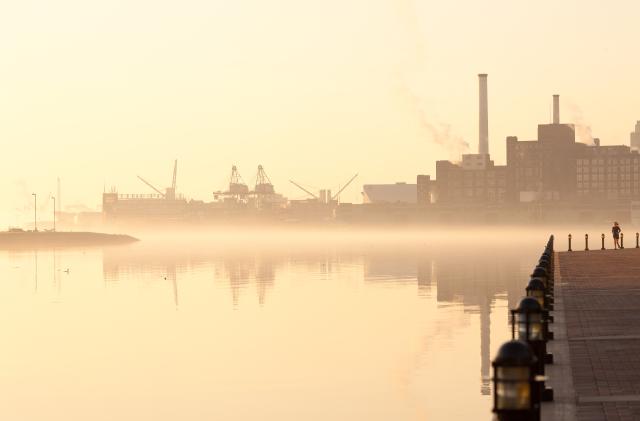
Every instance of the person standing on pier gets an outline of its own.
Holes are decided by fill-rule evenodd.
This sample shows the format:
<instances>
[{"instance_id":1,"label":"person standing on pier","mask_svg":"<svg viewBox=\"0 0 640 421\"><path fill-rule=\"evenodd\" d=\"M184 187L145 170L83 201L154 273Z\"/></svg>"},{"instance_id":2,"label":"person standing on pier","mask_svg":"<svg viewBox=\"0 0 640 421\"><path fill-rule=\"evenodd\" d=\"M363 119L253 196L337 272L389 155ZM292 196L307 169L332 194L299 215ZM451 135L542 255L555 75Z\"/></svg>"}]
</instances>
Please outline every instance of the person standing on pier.
<instances>
[{"instance_id":1,"label":"person standing on pier","mask_svg":"<svg viewBox=\"0 0 640 421\"><path fill-rule=\"evenodd\" d=\"M614 224L612 228L612 232L614 241L614 249L622 248L620 246L620 245L619 241L621 229L618 223L619 222L614 222Z\"/></svg>"}]
</instances>

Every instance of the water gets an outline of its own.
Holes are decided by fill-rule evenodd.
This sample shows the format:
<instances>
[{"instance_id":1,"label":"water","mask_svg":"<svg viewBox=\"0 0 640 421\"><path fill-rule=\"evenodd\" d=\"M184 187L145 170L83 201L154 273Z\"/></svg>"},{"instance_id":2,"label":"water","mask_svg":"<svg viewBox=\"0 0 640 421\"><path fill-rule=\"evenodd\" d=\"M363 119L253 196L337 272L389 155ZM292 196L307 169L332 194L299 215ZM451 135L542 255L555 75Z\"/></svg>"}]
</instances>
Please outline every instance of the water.
<instances>
[{"instance_id":1,"label":"water","mask_svg":"<svg viewBox=\"0 0 640 421\"><path fill-rule=\"evenodd\" d=\"M527 277L546 240L546 232L498 242L492 233L453 234L283 234L273 232L256 235L251 233L148 238L132 246L62 250L0 250L0 333L3 339L0 351L0 418L10 420L403 420L491 419L490 360L509 335L508 308L515 306L524 291Z\"/></svg>"}]
</instances>

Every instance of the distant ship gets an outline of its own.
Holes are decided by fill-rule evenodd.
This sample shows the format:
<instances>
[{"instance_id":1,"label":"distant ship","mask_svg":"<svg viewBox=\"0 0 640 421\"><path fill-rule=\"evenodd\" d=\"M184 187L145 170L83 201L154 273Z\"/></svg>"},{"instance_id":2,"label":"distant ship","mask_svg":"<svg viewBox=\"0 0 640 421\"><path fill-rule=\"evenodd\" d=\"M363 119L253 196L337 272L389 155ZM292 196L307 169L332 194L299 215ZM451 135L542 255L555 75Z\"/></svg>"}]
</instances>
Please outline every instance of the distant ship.
<instances>
[{"instance_id":1,"label":"distant ship","mask_svg":"<svg viewBox=\"0 0 640 421\"><path fill-rule=\"evenodd\" d=\"M0 248L27 247L49 247L54 246L58 247L73 246L93 246L123 244L131 243L139 240L128 235L87 232L47 231L26 231L19 228L12 228L7 231L0 233Z\"/></svg>"}]
</instances>

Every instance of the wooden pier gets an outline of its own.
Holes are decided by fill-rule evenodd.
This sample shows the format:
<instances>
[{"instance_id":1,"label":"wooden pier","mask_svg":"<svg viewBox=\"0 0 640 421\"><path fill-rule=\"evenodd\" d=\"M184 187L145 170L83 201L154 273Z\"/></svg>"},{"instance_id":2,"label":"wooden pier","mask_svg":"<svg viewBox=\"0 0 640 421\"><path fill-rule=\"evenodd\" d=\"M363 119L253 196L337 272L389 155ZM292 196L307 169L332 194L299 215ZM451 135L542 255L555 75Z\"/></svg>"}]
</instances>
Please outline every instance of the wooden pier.
<instances>
[{"instance_id":1,"label":"wooden pier","mask_svg":"<svg viewBox=\"0 0 640 421\"><path fill-rule=\"evenodd\" d=\"M542 420L640 420L640 249L628 248L620 250L604 250L561 252L556 254L556 301L554 330L556 334L555 340L550 342L550 349L555 355L555 363L548 368L549 383L555 388L556 398L553 403L545 403L542 407Z\"/></svg>"}]
</instances>

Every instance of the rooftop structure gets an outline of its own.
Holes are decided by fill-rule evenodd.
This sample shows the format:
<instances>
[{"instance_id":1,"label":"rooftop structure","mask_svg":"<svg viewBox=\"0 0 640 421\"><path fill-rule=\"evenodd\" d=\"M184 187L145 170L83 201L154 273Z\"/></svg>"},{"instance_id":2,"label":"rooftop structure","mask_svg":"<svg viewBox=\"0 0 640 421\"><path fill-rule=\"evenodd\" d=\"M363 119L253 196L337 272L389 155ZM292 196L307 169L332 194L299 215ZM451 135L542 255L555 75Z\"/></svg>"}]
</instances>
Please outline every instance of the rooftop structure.
<instances>
[{"instance_id":1,"label":"rooftop structure","mask_svg":"<svg viewBox=\"0 0 640 421\"><path fill-rule=\"evenodd\" d=\"M387 203L385 204L398 203L413 204L417 203L417 184L408 184L404 182L400 182L393 184L368 184L363 186L363 203L370 204L376 204Z\"/></svg>"}]
</instances>

